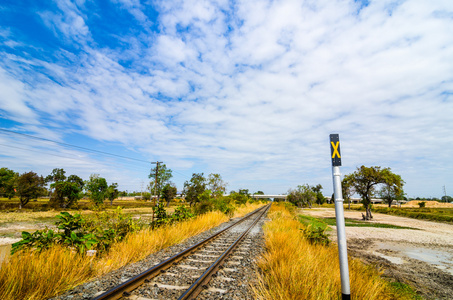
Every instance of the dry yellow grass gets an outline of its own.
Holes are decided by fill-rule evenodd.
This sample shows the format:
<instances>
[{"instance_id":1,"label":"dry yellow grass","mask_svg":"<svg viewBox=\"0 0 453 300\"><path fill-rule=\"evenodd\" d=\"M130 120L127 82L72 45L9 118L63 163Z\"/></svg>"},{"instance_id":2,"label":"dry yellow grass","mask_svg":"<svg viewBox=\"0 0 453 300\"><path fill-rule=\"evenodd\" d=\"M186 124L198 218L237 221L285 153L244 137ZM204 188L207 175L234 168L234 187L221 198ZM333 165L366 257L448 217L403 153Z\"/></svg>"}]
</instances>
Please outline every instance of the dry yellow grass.
<instances>
[{"instance_id":1,"label":"dry yellow grass","mask_svg":"<svg viewBox=\"0 0 453 300\"><path fill-rule=\"evenodd\" d=\"M236 208L233 215L234 218L243 216L250 212L251 212L267 204L259 203L248 203L245 205L243 205Z\"/></svg>"},{"instance_id":2,"label":"dry yellow grass","mask_svg":"<svg viewBox=\"0 0 453 300\"><path fill-rule=\"evenodd\" d=\"M401 206L404 207L414 207L418 208L420 202L425 202L425 207L430 208L453 208L453 203L444 203L435 201L417 200L412 200Z\"/></svg>"},{"instance_id":3,"label":"dry yellow grass","mask_svg":"<svg viewBox=\"0 0 453 300\"><path fill-rule=\"evenodd\" d=\"M106 256L96 262L96 269L98 269L98 275L103 274L132 262L138 261L153 253L170 246L179 243L188 238L219 225L220 224L229 220L227 216L219 212L211 212L200 216L193 220L182 222L169 226L165 226L154 230L146 229L136 233L128 235L124 241L114 244Z\"/></svg>"},{"instance_id":4,"label":"dry yellow grass","mask_svg":"<svg viewBox=\"0 0 453 300\"><path fill-rule=\"evenodd\" d=\"M48 218L55 217L59 212L52 210L51 211L33 212L0 212L0 223L26 222L32 222L38 220L42 218Z\"/></svg>"},{"instance_id":5,"label":"dry yellow grass","mask_svg":"<svg viewBox=\"0 0 453 300\"><path fill-rule=\"evenodd\" d=\"M54 247L41 253L29 253L15 254L0 266L0 299L4 300L23 299L48 299L89 280L95 276L101 275L130 263L138 261L150 254L180 242L190 237L217 226L229 220L229 217L219 212L210 212L191 220L153 230L144 230L129 235L121 242L113 245L105 255L94 259L77 255L61 247ZM261 205L247 205L238 209L237 216L243 215L255 209Z\"/></svg>"},{"instance_id":6,"label":"dry yellow grass","mask_svg":"<svg viewBox=\"0 0 453 300\"><path fill-rule=\"evenodd\" d=\"M257 299L275 300L279 299L284 300L323 299L341 299L341 282L338 258L338 253L336 245L327 247L319 245L312 245L304 238L300 229L302 225L282 206L274 204L269 215L272 221L265 226L265 238L267 252L260 258L258 265L261 271L258 275L258 285L254 288ZM360 261L352 259L349 262L351 293L353 299L396 299L387 282L380 278L380 274L371 267L363 265Z\"/></svg>"},{"instance_id":7,"label":"dry yellow grass","mask_svg":"<svg viewBox=\"0 0 453 300\"><path fill-rule=\"evenodd\" d=\"M49 250L39 253L18 253L10 257L8 262L4 262L1 266L0 275L0 298L4 300L23 299L47 299L75 285L80 282L84 282L95 274L92 264L92 258L81 256L64 248L56 246Z\"/></svg>"}]
</instances>

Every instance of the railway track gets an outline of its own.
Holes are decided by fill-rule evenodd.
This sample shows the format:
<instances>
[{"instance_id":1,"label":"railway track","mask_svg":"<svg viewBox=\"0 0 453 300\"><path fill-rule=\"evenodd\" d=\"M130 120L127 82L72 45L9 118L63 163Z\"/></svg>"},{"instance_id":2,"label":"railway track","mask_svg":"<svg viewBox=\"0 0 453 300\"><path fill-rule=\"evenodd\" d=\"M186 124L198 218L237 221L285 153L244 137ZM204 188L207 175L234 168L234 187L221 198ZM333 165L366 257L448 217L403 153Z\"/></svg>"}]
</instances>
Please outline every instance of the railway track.
<instances>
[{"instance_id":1,"label":"railway track","mask_svg":"<svg viewBox=\"0 0 453 300\"><path fill-rule=\"evenodd\" d=\"M186 249L119 285L105 292L100 293L92 300L117 299L209 299L217 298L228 292L228 284L240 284L232 276L241 266L241 262L247 255L247 248L250 243L246 238L249 232L265 214L271 205L268 205L249 214L237 222L200 242L193 246ZM207 284L212 278L212 282Z\"/></svg>"}]
</instances>

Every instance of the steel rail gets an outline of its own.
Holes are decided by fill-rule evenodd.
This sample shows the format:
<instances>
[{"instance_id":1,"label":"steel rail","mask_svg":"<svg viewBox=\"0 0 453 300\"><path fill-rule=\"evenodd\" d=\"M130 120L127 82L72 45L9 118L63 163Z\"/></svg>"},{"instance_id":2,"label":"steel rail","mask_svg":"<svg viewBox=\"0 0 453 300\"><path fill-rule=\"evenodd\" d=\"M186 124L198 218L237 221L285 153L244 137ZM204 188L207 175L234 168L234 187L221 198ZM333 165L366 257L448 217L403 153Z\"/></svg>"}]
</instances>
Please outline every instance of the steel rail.
<instances>
[{"instance_id":1,"label":"steel rail","mask_svg":"<svg viewBox=\"0 0 453 300\"><path fill-rule=\"evenodd\" d=\"M218 270L228 256L239 244L242 240L256 224L267 211L271 205L268 205L265 210L261 212L261 213L254 221L247 230L242 233L240 237L238 237L235 241L209 268L178 298L178 300L195 299L202 290L202 289L206 288L206 285L215 272Z\"/></svg>"},{"instance_id":2,"label":"steel rail","mask_svg":"<svg viewBox=\"0 0 453 300\"><path fill-rule=\"evenodd\" d=\"M176 263L188 256L202 246L220 235L234 226L238 225L252 216L268 208L269 205L258 209L251 213L245 216L240 220L194 245L173 256L149 269L137 275L115 287L92 299L92 300L119 299L125 296L129 296L131 291L142 285L143 283L148 282L154 277L162 273Z\"/></svg>"}]
</instances>

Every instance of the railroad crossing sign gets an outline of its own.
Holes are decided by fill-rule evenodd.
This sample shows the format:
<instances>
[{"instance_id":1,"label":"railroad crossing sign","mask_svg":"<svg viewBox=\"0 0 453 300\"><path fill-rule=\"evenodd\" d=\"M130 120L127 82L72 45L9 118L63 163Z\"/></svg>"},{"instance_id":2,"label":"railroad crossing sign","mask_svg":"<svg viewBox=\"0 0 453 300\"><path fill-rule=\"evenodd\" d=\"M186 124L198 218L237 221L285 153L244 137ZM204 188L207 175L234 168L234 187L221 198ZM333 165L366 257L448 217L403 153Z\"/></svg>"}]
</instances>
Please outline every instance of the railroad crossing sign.
<instances>
[{"instance_id":1,"label":"railroad crossing sign","mask_svg":"<svg viewBox=\"0 0 453 300\"><path fill-rule=\"evenodd\" d=\"M330 134L331 155L332 161L332 166L341 166L341 158L340 149L339 134Z\"/></svg>"}]
</instances>

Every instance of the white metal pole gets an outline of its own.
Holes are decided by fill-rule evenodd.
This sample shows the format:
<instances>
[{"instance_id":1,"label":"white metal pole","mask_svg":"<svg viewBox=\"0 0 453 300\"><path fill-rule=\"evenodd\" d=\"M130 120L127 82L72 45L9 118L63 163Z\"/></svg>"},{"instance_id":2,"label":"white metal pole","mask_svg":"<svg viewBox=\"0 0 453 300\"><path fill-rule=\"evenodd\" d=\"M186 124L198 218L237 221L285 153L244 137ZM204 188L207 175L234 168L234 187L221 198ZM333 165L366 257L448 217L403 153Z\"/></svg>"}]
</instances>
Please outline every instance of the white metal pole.
<instances>
[{"instance_id":1,"label":"white metal pole","mask_svg":"<svg viewBox=\"0 0 453 300\"><path fill-rule=\"evenodd\" d=\"M340 171L341 161L341 156L339 134L330 134L330 138L332 165L332 169L334 193L337 233L337 238L339 255L340 269L342 293L342 300L350 300L350 287L349 276L348 261L345 228L343 200L341 182L341 175Z\"/></svg>"},{"instance_id":2,"label":"white metal pole","mask_svg":"<svg viewBox=\"0 0 453 300\"><path fill-rule=\"evenodd\" d=\"M338 245L340 268L342 295L343 300L350 300L350 288L349 275L348 262L347 247L345 229L344 210L343 203L344 201L342 195L341 179L340 166L333 166L332 169L334 189L335 205L336 220Z\"/></svg>"}]
</instances>

